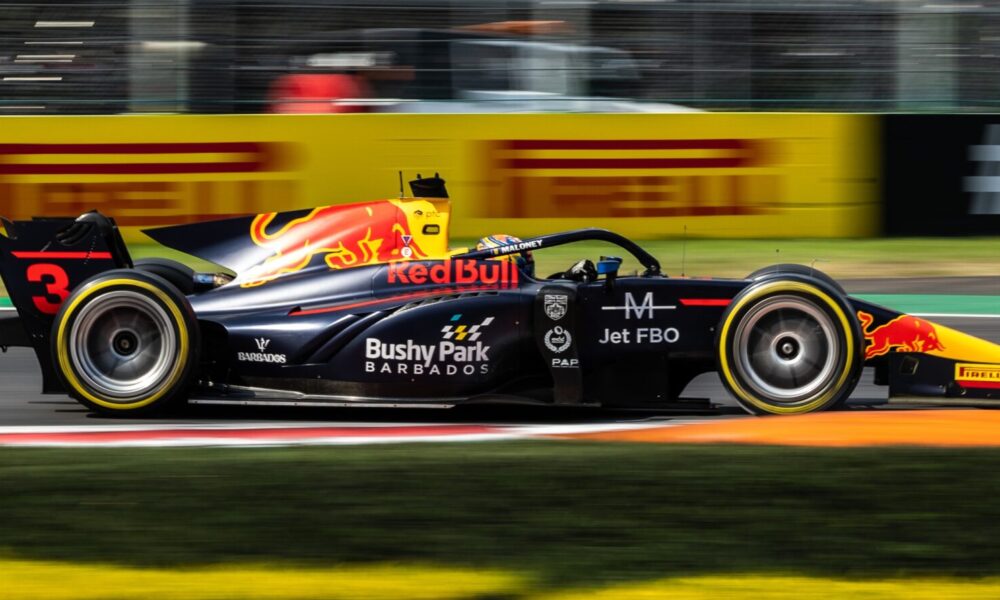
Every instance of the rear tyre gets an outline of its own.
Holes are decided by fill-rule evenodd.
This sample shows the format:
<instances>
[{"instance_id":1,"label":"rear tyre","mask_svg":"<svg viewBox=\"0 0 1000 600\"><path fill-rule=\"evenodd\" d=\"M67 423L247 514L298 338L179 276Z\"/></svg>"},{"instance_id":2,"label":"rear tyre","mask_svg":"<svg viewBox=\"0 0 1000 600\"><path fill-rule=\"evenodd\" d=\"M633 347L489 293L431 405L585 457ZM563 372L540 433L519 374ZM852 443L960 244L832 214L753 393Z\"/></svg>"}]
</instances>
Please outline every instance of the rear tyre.
<instances>
[{"instance_id":1,"label":"rear tyre","mask_svg":"<svg viewBox=\"0 0 1000 600\"><path fill-rule=\"evenodd\" d=\"M821 281L799 276L790 275L764 279L749 286L732 301L722 317L716 342L719 373L724 384L746 411L756 414L799 414L832 409L845 402L856 385L863 366L860 328L845 297Z\"/></svg>"},{"instance_id":2,"label":"rear tyre","mask_svg":"<svg viewBox=\"0 0 1000 600\"><path fill-rule=\"evenodd\" d=\"M188 266L174 260L159 258L147 258L134 261L134 266L136 270L155 274L167 281L183 294L188 295L194 293L194 281L195 271Z\"/></svg>"},{"instance_id":3,"label":"rear tyre","mask_svg":"<svg viewBox=\"0 0 1000 600\"><path fill-rule=\"evenodd\" d=\"M106 272L84 283L65 302L53 324L53 358L56 369L70 395L92 410L109 415L137 415L158 412L183 399L197 359L199 345L197 321L185 296L163 278L151 273L124 269Z\"/></svg>"}]
</instances>

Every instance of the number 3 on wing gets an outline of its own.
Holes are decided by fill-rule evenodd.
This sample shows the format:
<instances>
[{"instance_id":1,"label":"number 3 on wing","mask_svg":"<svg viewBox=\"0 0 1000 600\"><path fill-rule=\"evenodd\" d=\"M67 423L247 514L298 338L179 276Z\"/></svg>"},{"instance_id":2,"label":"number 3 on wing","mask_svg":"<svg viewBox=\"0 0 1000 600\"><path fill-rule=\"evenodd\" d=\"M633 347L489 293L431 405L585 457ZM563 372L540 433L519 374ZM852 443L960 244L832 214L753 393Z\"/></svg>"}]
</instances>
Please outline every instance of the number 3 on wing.
<instances>
[{"instance_id":1,"label":"number 3 on wing","mask_svg":"<svg viewBox=\"0 0 1000 600\"><path fill-rule=\"evenodd\" d=\"M32 296L32 300L37 310L44 314L55 315L69 295L69 279L65 270L60 266L49 263L37 263L29 266L27 270L27 279L31 282L45 284L45 295ZM52 300L58 297L58 301Z\"/></svg>"}]
</instances>

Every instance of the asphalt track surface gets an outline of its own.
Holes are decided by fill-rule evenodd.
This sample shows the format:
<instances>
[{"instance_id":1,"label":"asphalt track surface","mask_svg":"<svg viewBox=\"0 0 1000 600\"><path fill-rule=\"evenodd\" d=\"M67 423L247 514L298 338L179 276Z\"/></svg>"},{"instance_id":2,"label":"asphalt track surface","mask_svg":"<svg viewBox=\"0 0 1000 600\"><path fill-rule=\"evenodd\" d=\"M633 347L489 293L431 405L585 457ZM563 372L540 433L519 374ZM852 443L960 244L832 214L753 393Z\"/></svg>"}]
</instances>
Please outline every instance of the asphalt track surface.
<instances>
[{"instance_id":1,"label":"asphalt track surface","mask_svg":"<svg viewBox=\"0 0 1000 600\"><path fill-rule=\"evenodd\" d=\"M185 410L168 418L134 420L117 418L111 419L92 414L67 396L41 395L40 373L33 351L22 348L13 348L0 357L0 426L103 426L132 423L155 424L215 424L296 423L327 424L341 426L364 426L392 424L475 423L504 425L610 423L655 419L675 421L704 420L706 415L675 415L660 413L582 409L559 409L542 407L482 406L447 409L377 409L343 408L315 409L190 406ZM685 391L684 396L709 399L722 407L719 418L737 418L744 415L736 403L725 391L716 374L705 374L694 380ZM1000 344L1000 318L940 318L936 322ZM887 388L872 384L872 373L867 370L849 402L860 410L870 410L886 400Z\"/></svg>"}]
</instances>

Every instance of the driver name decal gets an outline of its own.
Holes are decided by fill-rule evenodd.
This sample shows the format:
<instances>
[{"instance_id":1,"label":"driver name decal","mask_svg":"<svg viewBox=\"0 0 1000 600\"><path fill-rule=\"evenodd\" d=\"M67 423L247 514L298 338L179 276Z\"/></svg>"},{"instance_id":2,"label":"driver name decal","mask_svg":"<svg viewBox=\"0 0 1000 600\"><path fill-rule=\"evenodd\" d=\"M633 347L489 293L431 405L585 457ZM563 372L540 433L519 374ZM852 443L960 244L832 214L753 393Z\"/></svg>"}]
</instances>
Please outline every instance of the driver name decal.
<instances>
[{"instance_id":1,"label":"driver name decal","mask_svg":"<svg viewBox=\"0 0 1000 600\"><path fill-rule=\"evenodd\" d=\"M506 255L541 248L543 244L543 240L529 240L527 241L521 241L514 243L496 247L489 248L489 251L495 256Z\"/></svg>"}]
</instances>

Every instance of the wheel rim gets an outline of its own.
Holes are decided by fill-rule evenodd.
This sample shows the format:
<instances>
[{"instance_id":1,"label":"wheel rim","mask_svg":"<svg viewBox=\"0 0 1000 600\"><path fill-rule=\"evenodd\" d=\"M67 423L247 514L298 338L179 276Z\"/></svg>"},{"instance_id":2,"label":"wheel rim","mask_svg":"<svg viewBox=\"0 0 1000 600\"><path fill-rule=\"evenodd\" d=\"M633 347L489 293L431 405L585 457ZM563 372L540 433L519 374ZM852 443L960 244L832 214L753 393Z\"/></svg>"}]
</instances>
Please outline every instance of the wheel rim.
<instances>
[{"instance_id":1,"label":"wheel rim","mask_svg":"<svg viewBox=\"0 0 1000 600\"><path fill-rule=\"evenodd\" d=\"M752 306L737 325L734 335L735 366L742 379L756 397L778 404L793 405L811 401L827 390L836 377L842 352L842 347L833 319L816 305L798 296L782 295L766 299Z\"/></svg>"},{"instance_id":2,"label":"wheel rim","mask_svg":"<svg viewBox=\"0 0 1000 600\"><path fill-rule=\"evenodd\" d=\"M103 295L83 307L70 330L70 356L78 374L85 384L100 395L123 404L156 392L163 386L172 370L176 348L176 337L167 311L150 297L134 291L118 290Z\"/></svg>"}]
</instances>

